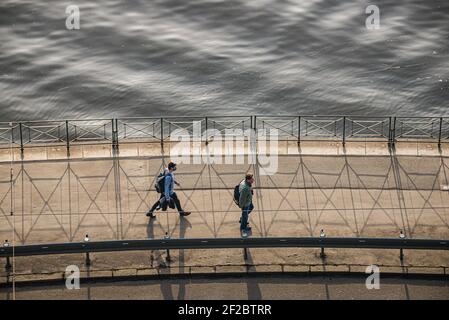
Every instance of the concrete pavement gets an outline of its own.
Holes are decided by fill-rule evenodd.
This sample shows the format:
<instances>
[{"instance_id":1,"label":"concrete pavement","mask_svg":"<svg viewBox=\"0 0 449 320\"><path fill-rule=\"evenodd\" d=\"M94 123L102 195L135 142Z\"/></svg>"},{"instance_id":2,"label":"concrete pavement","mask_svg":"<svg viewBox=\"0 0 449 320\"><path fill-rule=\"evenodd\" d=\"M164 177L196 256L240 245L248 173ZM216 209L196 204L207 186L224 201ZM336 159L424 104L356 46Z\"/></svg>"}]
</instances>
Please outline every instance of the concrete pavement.
<instances>
[{"instance_id":1,"label":"concrete pavement","mask_svg":"<svg viewBox=\"0 0 449 320\"><path fill-rule=\"evenodd\" d=\"M380 278L380 290L367 290L365 284L366 277L330 276L284 276L274 275L269 277L265 275L262 277L209 277L155 280L141 280L129 281L81 283L81 288L77 290L67 290L63 284L22 286L16 287L16 299L79 300L135 299L142 300L207 300L211 299L244 300L276 299L295 300L307 299L318 300L362 300L366 299L395 300L417 300L421 299L444 300L449 300L449 287L447 281L431 279L395 278ZM0 299L12 299L12 294L10 288L0 288Z\"/></svg>"},{"instance_id":2,"label":"concrete pavement","mask_svg":"<svg viewBox=\"0 0 449 320\"><path fill-rule=\"evenodd\" d=\"M232 189L247 171L258 172L258 167L247 163L239 165L212 164L180 165L176 176L183 186L177 191L185 208L194 213L187 218L181 219L173 210L158 212L156 220L150 220L143 214L157 198L152 182L170 157L161 157L159 145L146 149L141 145L136 149L130 146L121 148L121 158L108 158L107 146L93 148L80 157L70 160L64 159L64 147L59 158L46 151L45 156L37 151L22 162L17 160L13 166L14 179L12 185L9 179L10 167L8 162L0 163L0 239L12 240L14 229L16 244L81 241L87 233L92 240L162 238L166 233L175 238L198 237L238 237L239 209L232 203ZM257 176L255 198L255 210L251 215L254 236L317 236L322 228L331 236L397 237L402 229L408 237L449 239L449 193L445 189L448 179L448 159L444 156L436 156L433 143L421 150L430 150L428 154L404 153L395 157L389 155L385 146L367 144L349 147L346 154L341 154L341 144L325 142L308 147L303 145L301 154L288 154L288 144L279 158L279 173L273 176ZM193 266L238 265L245 263L240 250L185 250L173 253L171 267L180 269ZM401 265L397 252L381 250L329 250L327 263L337 265L360 264ZM321 261L316 250L281 249L277 250L252 250L252 265L268 264L319 265ZM136 253L93 254L94 267L99 269L149 268L151 257L161 265L163 253ZM63 271L68 263L83 264L83 256L55 256L50 257L16 258L16 271L25 274ZM449 267L448 252L406 252L405 265L434 268ZM12 218L9 214L12 206L15 214ZM134 155L130 150L141 150ZM13 202L11 207L11 184Z\"/></svg>"}]
</instances>

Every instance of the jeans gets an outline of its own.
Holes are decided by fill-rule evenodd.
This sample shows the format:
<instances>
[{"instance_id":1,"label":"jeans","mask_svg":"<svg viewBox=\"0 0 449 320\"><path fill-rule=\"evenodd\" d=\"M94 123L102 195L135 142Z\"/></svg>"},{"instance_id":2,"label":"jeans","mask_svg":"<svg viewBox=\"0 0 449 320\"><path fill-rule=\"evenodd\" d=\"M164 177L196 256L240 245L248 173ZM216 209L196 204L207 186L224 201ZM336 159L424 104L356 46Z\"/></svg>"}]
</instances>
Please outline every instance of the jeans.
<instances>
[{"instance_id":1,"label":"jeans","mask_svg":"<svg viewBox=\"0 0 449 320\"><path fill-rule=\"evenodd\" d=\"M251 203L250 205L245 207L242 209L241 224L240 229L242 230L246 230L247 228L249 214L251 213L254 208L253 204Z\"/></svg>"}]
</instances>

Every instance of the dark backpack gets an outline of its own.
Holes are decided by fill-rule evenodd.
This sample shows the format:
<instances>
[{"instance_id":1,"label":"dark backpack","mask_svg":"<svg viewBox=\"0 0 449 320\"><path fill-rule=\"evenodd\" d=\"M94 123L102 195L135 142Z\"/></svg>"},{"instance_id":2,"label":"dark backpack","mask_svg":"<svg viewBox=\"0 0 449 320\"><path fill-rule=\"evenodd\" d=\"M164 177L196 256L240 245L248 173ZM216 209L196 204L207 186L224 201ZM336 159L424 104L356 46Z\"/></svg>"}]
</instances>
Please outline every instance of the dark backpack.
<instances>
[{"instance_id":1,"label":"dark backpack","mask_svg":"<svg viewBox=\"0 0 449 320\"><path fill-rule=\"evenodd\" d=\"M233 199L236 205L239 206L239 200L240 196L239 185L237 185L236 187L235 185L234 191L234 195Z\"/></svg>"},{"instance_id":2,"label":"dark backpack","mask_svg":"<svg viewBox=\"0 0 449 320\"><path fill-rule=\"evenodd\" d=\"M234 189L234 193L233 200L236 205L240 207L239 205L240 191L240 183L237 185L236 185Z\"/></svg>"},{"instance_id":3,"label":"dark backpack","mask_svg":"<svg viewBox=\"0 0 449 320\"><path fill-rule=\"evenodd\" d=\"M165 172L161 172L157 177L156 181L155 188L158 193L164 193L165 187Z\"/></svg>"}]
</instances>

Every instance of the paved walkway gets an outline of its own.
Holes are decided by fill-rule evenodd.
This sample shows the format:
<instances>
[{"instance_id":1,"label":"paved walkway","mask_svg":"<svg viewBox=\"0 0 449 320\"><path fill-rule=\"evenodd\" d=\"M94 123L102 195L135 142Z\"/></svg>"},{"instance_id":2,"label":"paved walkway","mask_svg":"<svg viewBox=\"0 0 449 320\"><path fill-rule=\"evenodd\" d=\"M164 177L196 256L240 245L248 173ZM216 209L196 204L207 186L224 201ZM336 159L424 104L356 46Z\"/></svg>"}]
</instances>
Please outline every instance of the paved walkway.
<instances>
[{"instance_id":1,"label":"paved walkway","mask_svg":"<svg viewBox=\"0 0 449 320\"><path fill-rule=\"evenodd\" d=\"M240 212L232 200L232 190L247 171L259 172L254 165L180 165L176 176L182 186L177 192L185 208L193 212L191 216L182 219L172 210L157 213L157 220L149 220L144 214L158 196L153 188L155 176L161 171L168 158L139 156L116 159L93 158L66 160L25 161L14 164L13 202L14 216L10 216L11 206L11 184L9 180L10 167L8 163L0 163L0 239L12 239L13 228L17 244L81 241L87 233L92 240L162 238L167 232L172 238L201 237L238 237ZM408 237L449 239L449 193L445 189L448 184L449 161L446 157L404 155L393 157L386 155L310 155L280 155L279 160L279 173L273 176L257 176L254 202L256 209L251 215L254 236L318 236L322 228L328 236L363 237L398 237L401 229ZM363 263L382 262L386 264L398 263L397 252L379 250L357 251L340 250L338 257L330 258L333 263ZM240 263L240 254L237 259L233 250L192 252L174 258L188 265ZM263 250L263 254L255 254L255 261L317 263L315 253L310 258L304 253L316 251L283 249L279 250ZM53 257L18 258L17 270L32 272L40 270L53 270L54 265L62 265L71 259ZM407 254L408 264L432 266L449 266L449 255L445 252L415 252ZM97 254L97 265L109 266L122 263L116 254ZM149 264L146 256L135 260L136 265ZM134 257L138 254L128 253L119 257Z\"/></svg>"}]
</instances>

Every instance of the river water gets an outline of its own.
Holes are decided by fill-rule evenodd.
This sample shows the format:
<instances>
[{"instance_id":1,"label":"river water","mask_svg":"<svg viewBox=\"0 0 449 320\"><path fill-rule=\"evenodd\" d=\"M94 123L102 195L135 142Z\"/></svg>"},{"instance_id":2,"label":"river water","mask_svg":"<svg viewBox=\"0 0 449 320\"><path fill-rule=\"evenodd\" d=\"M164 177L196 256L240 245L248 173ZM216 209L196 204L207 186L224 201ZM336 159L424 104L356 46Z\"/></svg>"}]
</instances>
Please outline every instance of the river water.
<instances>
[{"instance_id":1,"label":"river water","mask_svg":"<svg viewBox=\"0 0 449 320\"><path fill-rule=\"evenodd\" d=\"M412 116L449 115L449 0L195 0L74 0L70 1L60 0L0 0L0 121L14 120L179 115L298 114L403 115ZM364 22L368 16L365 11L367 5L377 5L380 11L380 29L368 30ZM67 5L78 5L80 12L80 30L66 29Z\"/></svg>"}]
</instances>

